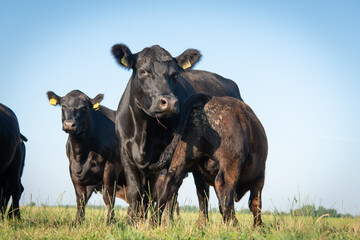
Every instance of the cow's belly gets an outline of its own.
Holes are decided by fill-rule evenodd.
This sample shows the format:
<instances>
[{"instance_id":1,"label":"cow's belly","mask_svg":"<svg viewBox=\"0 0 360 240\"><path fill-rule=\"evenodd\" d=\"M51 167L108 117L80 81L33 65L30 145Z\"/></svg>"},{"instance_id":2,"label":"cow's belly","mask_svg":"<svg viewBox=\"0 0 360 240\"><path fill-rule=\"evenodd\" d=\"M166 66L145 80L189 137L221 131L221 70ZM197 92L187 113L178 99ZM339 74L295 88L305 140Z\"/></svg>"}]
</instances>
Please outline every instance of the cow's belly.
<instances>
[{"instance_id":1,"label":"cow's belly","mask_svg":"<svg viewBox=\"0 0 360 240\"><path fill-rule=\"evenodd\" d=\"M104 166L105 166L103 157L93 152L90 152L87 159L85 163L82 164L78 162L72 162L71 165L71 170L72 178L78 183L82 185L96 185L102 183L102 181L104 173Z\"/></svg>"}]
</instances>

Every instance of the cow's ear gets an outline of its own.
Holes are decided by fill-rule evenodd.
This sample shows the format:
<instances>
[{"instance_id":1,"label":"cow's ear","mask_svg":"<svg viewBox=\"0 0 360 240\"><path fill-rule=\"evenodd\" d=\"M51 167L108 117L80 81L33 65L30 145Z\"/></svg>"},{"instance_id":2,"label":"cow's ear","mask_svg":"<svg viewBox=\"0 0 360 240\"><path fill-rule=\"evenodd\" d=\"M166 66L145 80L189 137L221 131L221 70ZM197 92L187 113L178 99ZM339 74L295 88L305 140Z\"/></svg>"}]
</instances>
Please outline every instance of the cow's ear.
<instances>
[{"instance_id":1,"label":"cow's ear","mask_svg":"<svg viewBox=\"0 0 360 240\"><path fill-rule=\"evenodd\" d=\"M119 64L124 67L128 69L132 68L134 64L134 59L133 55L130 50L126 45L121 44L117 44L113 46L111 50L113 55Z\"/></svg>"},{"instance_id":2,"label":"cow's ear","mask_svg":"<svg viewBox=\"0 0 360 240\"><path fill-rule=\"evenodd\" d=\"M199 61L201 57L201 53L198 50L194 49L187 49L187 50L177 57L176 58L178 64L181 68L185 69L193 67Z\"/></svg>"},{"instance_id":3,"label":"cow's ear","mask_svg":"<svg viewBox=\"0 0 360 240\"><path fill-rule=\"evenodd\" d=\"M50 104L51 105L55 106L59 104L60 106L60 101L62 98L57 95L53 92L52 91L48 91L47 94Z\"/></svg>"},{"instance_id":4,"label":"cow's ear","mask_svg":"<svg viewBox=\"0 0 360 240\"><path fill-rule=\"evenodd\" d=\"M99 110L100 104L100 103L103 99L104 98L104 94L98 94L96 97L90 100L92 104L92 106L95 110Z\"/></svg>"}]
</instances>

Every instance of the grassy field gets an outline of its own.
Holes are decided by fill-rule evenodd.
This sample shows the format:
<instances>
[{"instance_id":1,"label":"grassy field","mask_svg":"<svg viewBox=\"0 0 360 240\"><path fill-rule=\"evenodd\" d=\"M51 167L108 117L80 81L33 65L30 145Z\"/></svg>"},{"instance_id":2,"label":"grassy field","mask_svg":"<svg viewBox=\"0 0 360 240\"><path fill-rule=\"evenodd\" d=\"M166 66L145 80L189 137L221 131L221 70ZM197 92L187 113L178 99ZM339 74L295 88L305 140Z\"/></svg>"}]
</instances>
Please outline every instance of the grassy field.
<instances>
[{"instance_id":1,"label":"grassy field","mask_svg":"<svg viewBox=\"0 0 360 240\"><path fill-rule=\"evenodd\" d=\"M210 220L208 224L201 226L197 224L198 213L181 211L180 217L175 216L175 221L171 224L159 227L152 227L149 221L142 221L135 225L127 225L126 209L115 209L116 220L110 225L105 224L105 208L86 208L86 221L78 227L73 224L76 212L76 207L43 207L29 206L21 208L22 220L0 220L0 239L360 239L360 218L354 218L302 217L286 216L273 214L269 215L263 215L264 226L254 229L252 226L252 214L237 213L237 217L240 223L236 226L230 226L223 223L219 213L210 213Z\"/></svg>"}]
</instances>

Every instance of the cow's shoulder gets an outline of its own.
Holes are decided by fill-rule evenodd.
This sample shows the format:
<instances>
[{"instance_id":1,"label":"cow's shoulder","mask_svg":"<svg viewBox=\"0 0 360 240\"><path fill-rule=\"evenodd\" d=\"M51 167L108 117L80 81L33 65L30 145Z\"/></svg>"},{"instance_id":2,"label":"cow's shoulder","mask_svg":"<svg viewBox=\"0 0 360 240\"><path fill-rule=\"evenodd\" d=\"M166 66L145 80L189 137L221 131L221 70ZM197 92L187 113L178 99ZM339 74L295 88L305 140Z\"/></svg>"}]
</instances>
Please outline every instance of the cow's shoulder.
<instances>
[{"instance_id":1,"label":"cow's shoulder","mask_svg":"<svg viewBox=\"0 0 360 240\"><path fill-rule=\"evenodd\" d=\"M116 111L110 109L104 106L100 106L99 112L101 113L107 118L113 122L115 122L116 112Z\"/></svg>"}]
</instances>

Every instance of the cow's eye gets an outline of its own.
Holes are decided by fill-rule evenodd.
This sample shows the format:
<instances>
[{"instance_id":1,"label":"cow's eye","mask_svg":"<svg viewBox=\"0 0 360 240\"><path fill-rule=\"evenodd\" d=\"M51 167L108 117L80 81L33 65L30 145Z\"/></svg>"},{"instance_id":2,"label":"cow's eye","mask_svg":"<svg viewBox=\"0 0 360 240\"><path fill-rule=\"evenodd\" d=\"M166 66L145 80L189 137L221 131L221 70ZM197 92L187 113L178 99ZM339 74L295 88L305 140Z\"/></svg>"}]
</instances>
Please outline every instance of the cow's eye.
<instances>
[{"instance_id":1,"label":"cow's eye","mask_svg":"<svg viewBox=\"0 0 360 240\"><path fill-rule=\"evenodd\" d=\"M175 81L178 77L180 75L178 74L180 73L175 73L174 76Z\"/></svg>"},{"instance_id":2,"label":"cow's eye","mask_svg":"<svg viewBox=\"0 0 360 240\"><path fill-rule=\"evenodd\" d=\"M146 74L146 69L145 71L142 67L140 70L139 68L139 74L142 75Z\"/></svg>"}]
</instances>

